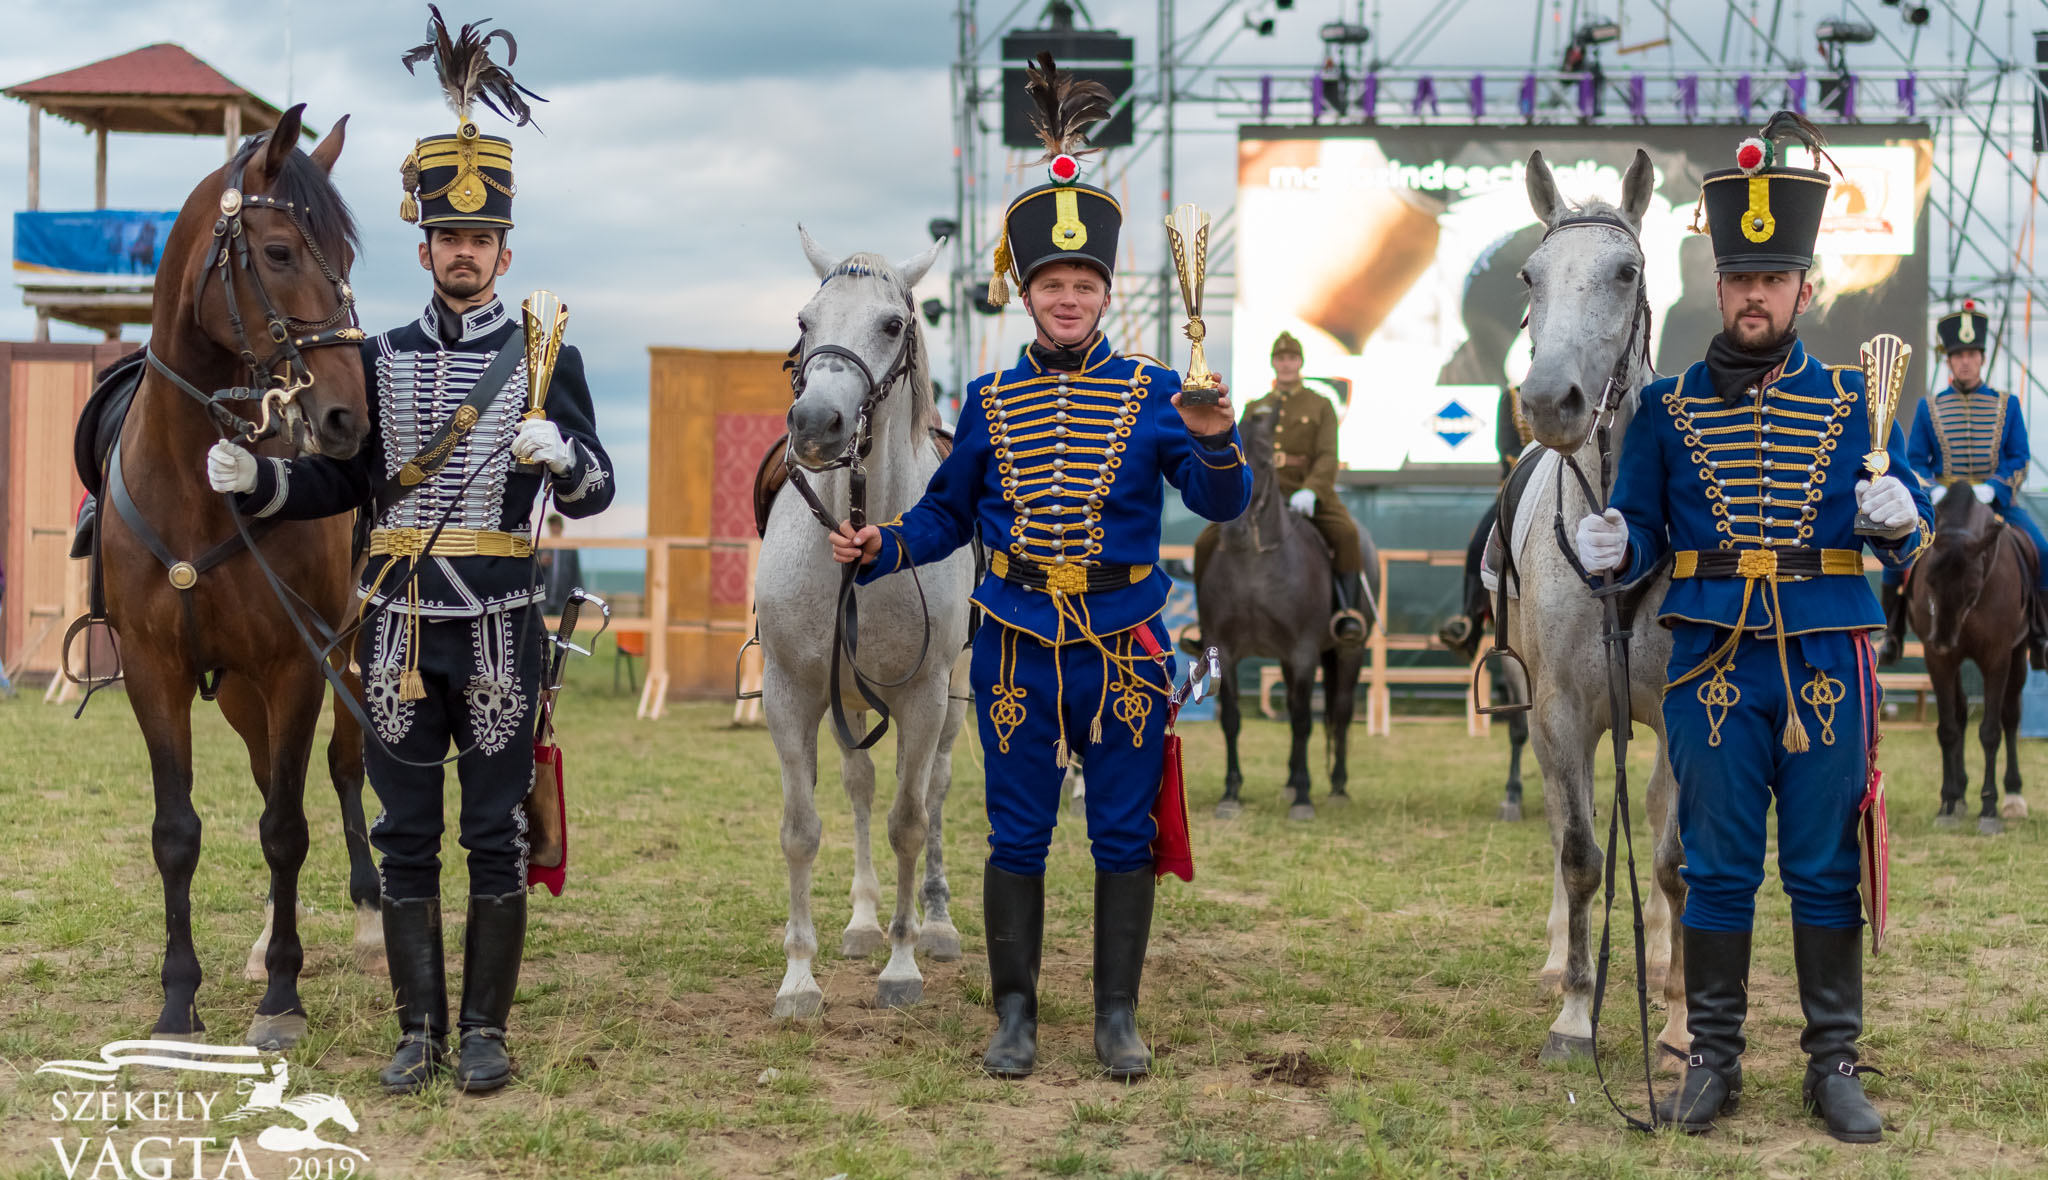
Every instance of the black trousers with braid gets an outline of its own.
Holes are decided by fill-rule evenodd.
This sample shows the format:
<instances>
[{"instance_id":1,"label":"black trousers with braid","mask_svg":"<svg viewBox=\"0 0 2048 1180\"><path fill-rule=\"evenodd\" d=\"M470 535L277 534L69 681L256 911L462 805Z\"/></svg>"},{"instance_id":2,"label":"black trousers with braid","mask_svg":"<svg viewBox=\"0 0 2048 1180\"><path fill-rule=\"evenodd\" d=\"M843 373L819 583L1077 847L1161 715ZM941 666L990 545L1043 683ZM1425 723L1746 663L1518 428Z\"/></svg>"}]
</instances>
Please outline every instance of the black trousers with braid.
<instances>
[{"instance_id":1,"label":"black trousers with braid","mask_svg":"<svg viewBox=\"0 0 2048 1180\"><path fill-rule=\"evenodd\" d=\"M445 767L407 764L439 762L456 750L466 751L454 765L460 786L459 842L467 852L470 895L500 896L525 889L528 851L522 802L533 782L532 748L540 678L543 624L537 612L528 624L525 607L468 619L414 620L401 611L378 611L363 629L359 652L369 716L385 746L366 739L365 770L383 808L369 832L379 854L383 893L396 900L439 897ZM421 696L407 693L408 669L416 669Z\"/></svg>"}]
</instances>

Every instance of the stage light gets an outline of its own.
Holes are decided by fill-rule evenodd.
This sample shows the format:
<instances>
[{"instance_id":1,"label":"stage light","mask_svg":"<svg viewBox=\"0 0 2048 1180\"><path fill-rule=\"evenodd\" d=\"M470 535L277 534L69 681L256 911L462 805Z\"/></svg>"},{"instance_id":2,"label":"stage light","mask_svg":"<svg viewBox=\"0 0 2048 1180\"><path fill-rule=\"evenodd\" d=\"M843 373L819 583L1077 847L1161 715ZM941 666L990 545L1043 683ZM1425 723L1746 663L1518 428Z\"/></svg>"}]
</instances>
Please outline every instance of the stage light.
<instances>
[{"instance_id":1,"label":"stage light","mask_svg":"<svg viewBox=\"0 0 2048 1180\"><path fill-rule=\"evenodd\" d=\"M1870 43L1876 39L1876 29L1867 23L1844 20L1827 20L1819 23L1816 28L1816 40L1823 45L1841 45Z\"/></svg>"},{"instance_id":2,"label":"stage light","mask_svg":"<svg viewBox=\"0 0 2048 1180\"><path fill-rule=\"evenodd\" d=\"M1331 22L1323 25L1320 30L1321 40L1330 45L1362 45L1370 41L1371 32L1366 25L1344 22Z\"/></svg>"},{"instance_id":3,"label":"stage light","mask_svg":"<svg viewBox=\"0 0 2048 1180\"><path fill-rule=\"evenodd\" d=\"M936 297L924 300L920 307L927 324L935 328L946 311L945 303Z\"/></svg>"},{"instance_id":4,"label":"stage light","mask_svg":"<svg viewBox=\"0 0 2048 1180\"><path fill-rule=\"evenodd\" d=\"M1260 37L1271 37L1275 31L1276 23L1273 18L1266 18L1255 21L1249 16L1245 16L1245 27L1253 31Z\"/></svg>"},{"instance_id":5,"label":"stage light","mask_svg":"<svg viewBox=\"0 0 2048 1180\"><path fill-rule=\"evenodd\" d=\"M1606 20L1594 20L1581 25L1574 36L1574 42L1581 47L1590 47L1619 40L1621 30L1618 22Z\"/></svg>"},{"instance_id":6,"label":"stage light","mask_svg":"<svg viewBox=\"0 0 2048 1180\"><path fill-rule=\"evenodd\" d=\"M941 239L949 239L957 236L959 228L957 221L949 217L942 216L929 219L927 227L929 234L935 241Z\"/></svg>"},{"instance_id":7,"label":"stage light","mask_svg":"<svg viewBox=\"0 0 2048 1180\"><path fill-rule=\"evenodd\" d=\"M1907 23L1916 26L1925 25L1930 18L1930 10L1927 5L1919 3L1905 3L1901 0L1881 0L1888 7L1899 8L1901 16Z\"/></svg>"},{"instance_id":8,"label":"stage light","mask_svg":"<svg viewBox=\"0 0 2048 1180\"><path fill-rule=\"evenodd\" d=\"M1294 6L1294 0L1274 0L1274 4L1276 9L1283 11L1291 10Z\"/></svg>"}]
</instances>

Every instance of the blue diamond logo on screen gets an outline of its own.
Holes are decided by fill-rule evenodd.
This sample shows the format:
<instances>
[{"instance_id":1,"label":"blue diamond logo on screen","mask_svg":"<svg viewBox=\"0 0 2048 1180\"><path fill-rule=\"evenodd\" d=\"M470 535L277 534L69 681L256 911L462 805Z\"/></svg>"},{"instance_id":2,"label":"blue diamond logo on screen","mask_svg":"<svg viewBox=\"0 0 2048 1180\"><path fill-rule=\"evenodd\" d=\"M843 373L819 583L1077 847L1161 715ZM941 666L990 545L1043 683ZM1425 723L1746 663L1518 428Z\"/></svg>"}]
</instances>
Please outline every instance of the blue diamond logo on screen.
<instances>
[{"instance_id":1,"label":"blue diamond logo on screen","mask_svg":"<svg viewBox=\"0 0 2048 1180\"><path fill-rule=\"evenodd\" d=\"M1430 426L1449 446L1456 448L1476 432L1477 424L1474 415L1455 399L1446 403L1437 413Z\"/></svg>"}]
</instances>

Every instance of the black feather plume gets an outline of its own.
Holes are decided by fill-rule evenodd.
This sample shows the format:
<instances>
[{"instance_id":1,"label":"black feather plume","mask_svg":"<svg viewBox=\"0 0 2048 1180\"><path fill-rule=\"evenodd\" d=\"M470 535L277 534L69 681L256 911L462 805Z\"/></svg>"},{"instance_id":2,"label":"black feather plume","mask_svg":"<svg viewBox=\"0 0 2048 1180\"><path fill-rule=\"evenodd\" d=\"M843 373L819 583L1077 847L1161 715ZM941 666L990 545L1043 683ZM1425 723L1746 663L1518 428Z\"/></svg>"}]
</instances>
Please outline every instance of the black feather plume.
<instances>
[{"instance_id":1,"label":"black feather plume","mask_svg":"<svg viewBox=\"0 0 2048 1180\"><path fill-rule=\"evenodd\" d=\"M452 36L436 4L428 4L430 19L425 41L402 55L401 61L411 74L418 63L433 60L449 106L460 118L469 119L475 102L522 127L532 123L532 111L527 99L547 101L515 81L507 67L516 61L517 42L507 29L483 30L488 20L466 24ZM504 67L490 59L490 43L501 38L507 48Z\"/></svg>"},{"instance_id":2,"label":"black feather plume","mask_svg":"<svg viewBox=\"0 0 2048 1180\"><path fill-rule=\"evenodd\" d=\"M1026 91L1035 104L1030 121L1046 147L1045 160L1064 153L1080 156L1101 150L1087 147L1087 131L1092 125L1109 117L1115 99L1107 87L1097 81L1077 79L1070 72L1058 69L1050 52L1043 52L1027 69Z\"/></svg>"},{"instance_id":3,"label":"black feather plume","mask_svg":"<svg viewBox=\"0 0 2048 1180\"><path fill-rule=\"evenodd\" d=\"M1762 131L1762 138L1773 144L1779 144L1788 139L1799 139L1814 155L1816 167L1822 158L1840 174L1842 170L1825 150L1826 138L1822 130L1803 115L1793 110L1781 109L1773 114Z\"/></svg>"}]
</instances>

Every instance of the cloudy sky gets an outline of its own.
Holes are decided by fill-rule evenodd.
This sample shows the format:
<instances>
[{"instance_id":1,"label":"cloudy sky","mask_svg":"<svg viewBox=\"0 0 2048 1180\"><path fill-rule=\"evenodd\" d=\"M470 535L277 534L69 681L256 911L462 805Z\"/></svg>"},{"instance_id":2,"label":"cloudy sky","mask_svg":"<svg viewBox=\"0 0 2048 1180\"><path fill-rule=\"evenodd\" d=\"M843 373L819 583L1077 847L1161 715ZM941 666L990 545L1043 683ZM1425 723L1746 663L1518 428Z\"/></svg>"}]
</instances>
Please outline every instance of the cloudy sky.
<instances>
[{"instance_id":1,"label":"cloudy sky","mask_svg":"<svg viewBox=\"0 0 2048 1180\"><path fill-rule=\"evenodd\" d=\"M573 306L570 339L583 349L599 396L600 426L622 470L624 493L596 531L627 535L645 530L647 346L784 349L793 341L793 317L815 285L795 237L800 220L828 250L909 256L927 245L926 221L953 211L948 69L958 40L952 0L450 0L442 9L454 21L490 16L520 37L517 77L551 101L537 110L541 133L514 130L520 187L511 292L549 286ZM377 330L417 314L429 291L414 259L416 232L397 219L397 167L417 136L453 130L436 84L397 65L425 28L422 0L0 0L0 86L28 80L159 41L176 41L270 102L304 101L316 128L351 115L337 180L365 226L366 248L354 275L366 326ZM1222 14L1196 55L1237 71L1320 60L1319 24L1362 12L1389 56L1444 6L1300 0L1284 13L1270 0L1179 0L1181 36ZM1535 26L1554 38L1565 14L1557 0L1464 0L1446 32L1408 51L1449 67L1528 65ZM112 142L108 203L115 208L173 208L222 154L219 141L121 135ZM1184 107L1176 196L1220 211L1232 203L1235 174L1231 124ZM43 208L91 207L91 138L49 118L43 123ZM0 211L23 206L26 118L18 103L0 111ZM1135 36L1141 65L1157 52L1154 0L1086 0L1095 23ZM1036 21L1042 0L982 0L981 35ZM1630 42L1664 34L1657 2L1620 3ZM970 361L1007 356L1023 338L1023 317L1013 309ZM10 293L0 294L0 339L30 339L34 320ZM1130 190L1139 201L1157 191L1157 151L1134 162ZM1142 229L1135 243L1143 266L1156 266L1157 237ZM991 178L1004 193L1035 181L1035 171ZM1241 30L1247 15L1276 20L1270 38ZM1810 24L1839 5L1813 0L1799 18ZM935 269L919 296L944 295L944 277ZM1939 10L1931 34L1957 40ZM0 222L0 250L11 251L11 218ZM1811 50L1788 25L1781 44ZM1717 43L1721 21L1694 18ZM941 342L934 367L943 374L951 362ZM1897 19L1869 4L1890 32ZM90 338L58 326L57 339Z\"/></svg>"}]
</instances>

